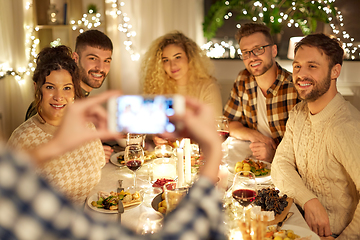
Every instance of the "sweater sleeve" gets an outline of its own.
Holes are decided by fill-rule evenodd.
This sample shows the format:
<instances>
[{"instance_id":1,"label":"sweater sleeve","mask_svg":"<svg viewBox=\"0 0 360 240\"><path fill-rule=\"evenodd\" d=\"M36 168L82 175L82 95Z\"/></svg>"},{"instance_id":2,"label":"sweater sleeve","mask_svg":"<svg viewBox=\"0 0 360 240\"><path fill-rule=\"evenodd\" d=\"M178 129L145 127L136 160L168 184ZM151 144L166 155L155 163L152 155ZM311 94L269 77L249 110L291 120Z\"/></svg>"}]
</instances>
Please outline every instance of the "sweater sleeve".
<instances>
[{"instance_id":1,"label":"sweater sleeve","mask_svg":"<svg viewBox=\"0 0 360 240\"><path fill-rule=\"evenodd\" d=\"M337 136L330 139L334 141L332 141L332 147L334 156L343 166L353 182L354 182L358 195L360 192L360 177L359 172L360 166L360 162L359 158L360 154L360 120L354 121L343 122L333 129L334 131L332 136ZM357 206L352 219L348 226L344 229L337 239L340 240L356 239L360 239L360 202L358 202Z\"/></svg>"},{"instance_id":2,"label":"sweater sleeve","mask_svg":"<svg viewBox=\"0 0 360 240\"><path fill-rule=\"evenodd\" d=\"M206 104L207 104L213 107L214 112L216 115L214 116L221 116L222 114L222 102L221 95L219 87L217 83L213 81L214 82L212 82L204 88L200 94L200 100Z\"/></svg>"},{"instance_id":3,"label":"sweater sleeve","mask_svg":"<svg viewBox=\"0 0 360 240\"><path fill-rule=\"evenodd\" d=\"M310 200L317 197L306 187L297 171L295 154L294 149L294 126L297 120L297 115L293 108L289 115L289 119L286 125L286 129L284 137L277 149L272 165L271 170L271 176L272 180L276 187L280 189L280 191L286 194L290 197L294 198L295 202L299 204L303 208L305 203Z\"/></svg>"}]
</instances>

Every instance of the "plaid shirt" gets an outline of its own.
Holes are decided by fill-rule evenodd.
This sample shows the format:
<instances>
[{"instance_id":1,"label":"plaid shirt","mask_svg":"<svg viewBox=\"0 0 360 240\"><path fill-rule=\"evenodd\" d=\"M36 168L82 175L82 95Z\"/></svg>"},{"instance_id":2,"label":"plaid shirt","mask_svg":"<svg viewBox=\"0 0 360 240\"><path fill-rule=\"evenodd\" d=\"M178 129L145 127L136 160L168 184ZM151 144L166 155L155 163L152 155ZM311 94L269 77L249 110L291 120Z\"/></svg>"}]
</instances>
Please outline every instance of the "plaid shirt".
<instances>
[{"instance_id":1,"label":"plaid shirt","mask_svg":"<svg viewBox=\"0 0 360 240\"><path fill-rule=\"evenodd\" d=\"M0 143L0 239L82 239L92 239L96 240L111 239L131 240L150 239L182 239L186 240L205 239L227 239L224 234L225 230L223 222L221 198L217 190L212 183L205 178L200 178L193 186L189 192L176 209L165 217L163 227L160 232L150 235L139 235L115 222L102 222L94 219L85 214L82 210L75 207L65 198L55 190L45 181L35 174L35 170L28 165L29 160L24 156L20 156L3 149Z\"/></svg>"},{"instance_id":2,"label":"plaid shirt","mask_svg":"<svg viewBox=\"0 0 360 240\"><path fill-rule=\"evenodd\" d=\"M278 145L284 135L286 123L288 118L288 113L300 100L298 99L296 90L292 82L292 77L291 73L284 69L277 63L276 64L278 69L277 72L277 77L275 81L267 91L266 101L267 115L268 121L272 135L272 137ZM254 76L252 75L246 70L241 71L236 79L228 101L224 109L224 114L230 121L239 121L246 127L257 130L257 83Z\"/></svg>"}]
</instances>

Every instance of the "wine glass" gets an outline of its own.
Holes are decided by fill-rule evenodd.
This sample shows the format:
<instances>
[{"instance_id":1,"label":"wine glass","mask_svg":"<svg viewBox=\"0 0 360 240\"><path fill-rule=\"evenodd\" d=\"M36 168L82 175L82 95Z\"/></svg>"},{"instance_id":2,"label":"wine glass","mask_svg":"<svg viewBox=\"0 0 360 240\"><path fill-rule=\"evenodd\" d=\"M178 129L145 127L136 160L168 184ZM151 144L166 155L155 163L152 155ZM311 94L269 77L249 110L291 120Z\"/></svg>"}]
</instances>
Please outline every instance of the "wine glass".
<instances>
[{"instance_id":1,"label":"wine glass","mask_svg":"<svg viewBox=\"0 0 360 240\"><path fill-rule=\"evenodd\" d=\"M229 136L229 123L227 118L223 116L220 116L215 119L216 121L216 125L217 131L220 137L222 138L223 142L222 146L223 158L224 159L227 157L228 153L228 146L226 141Z\"/></svg>"},{"instance_id":2,"label":"wine glass","mask_svg":"<svg viewBox=\"0 0 360 240\"><path fill-rule=\"evenodd\" d=\"M255 175L252 172L248 171L240 171L235 175L233 184L231 188L232 193L232 197L243 207L243 218L245 221L245 215L247 208L255 199L257 195L257 187Z\"/></svg>"},{"instance_id":3,"label":"wine glass","mask_svg":"<svg viewBox=\"0 0 360 240\"><path fill-rule=\"evenodd\" d=\"M125 149L124 158L125 164L134 174L134 190L136 190L136 171L143 165L144 161L144 152L142 147L138 144L130 144L132 145L128 145Z\"/></svg>"},{"instance_id":4,"label":"wine glass","mask_svg":"<svg viewBox=\"0 0 360 240\"><path fill-rule=\"evenodd\" d=\"M161 213L157 212L144 212L140 215L139 220L139 222L137 228L137 233L142 234L140 235L148 234L152 234L159 231L160 230L162 226L163 216Z\"/></svg>"}]
</instances>

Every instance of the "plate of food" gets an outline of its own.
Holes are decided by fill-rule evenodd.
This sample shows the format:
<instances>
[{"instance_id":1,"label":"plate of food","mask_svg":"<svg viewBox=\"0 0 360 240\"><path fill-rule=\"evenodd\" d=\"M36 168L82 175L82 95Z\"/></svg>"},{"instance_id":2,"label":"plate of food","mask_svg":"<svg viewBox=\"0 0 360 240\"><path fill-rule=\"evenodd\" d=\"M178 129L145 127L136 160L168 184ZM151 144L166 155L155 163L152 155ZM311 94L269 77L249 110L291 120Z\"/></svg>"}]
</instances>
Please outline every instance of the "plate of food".
<instances>
[{"instance_id":1,"label":"plate of food","mask_svg":"<svg viewBox=\"0 0 360 240\"><path fill-rule=\"evenodd\" d=\"M118 152L112 155L111 154L110 161L111 163L119 167L125 167L124 154L126 152L122 151L120 152ZM144 154L144 164L145 164L154 159L156 159L155 153L153 152L145 151Z\"/></svg>"},{"instance_id":2,"label":"plate of food","mask_svg":"<svg viewBox=\"0 0 360 240\"><path fill-rule=\"evenodd\" d=\"M270 239L268 240L274 239L283 240L288 239L293 240L295 239L300 240L320 240L320 237L315 233L309 229L298 226L286 224L284 224L280 231L276 231L276 226L269 226L266 231L266 234L265 239Z\"/></svg>"},{"instance_id":3,"label":"plate of food","mask_svg":"<svg viewBox=\"0 0 360 240\"><path fill-rule=\"evenodd\" d=\"M90 208L95 211L103 213L118 213L118 200L120 199L122 202L125 209L131 209L138 206L142 203L142 198L139 192L135 191L137 192L132 193L128 191L123 191L119 193L118 193L114 191L101 191L95 194L94 194L88 198L87 203Z\"/></svg>"},{"instance_id":4,"label":"plate of food","mask_svg":"<svg viewBox=\"0 0 360 240\"><path fill-rule=\"evenodd\" d=\"M270 176L271 170L271 163L266 162L264 161L256 160L249 158L247 158L243 160L236 163L234 167L233 167L229 165L229 171L234 174L241 171L250 171L254 173L255 177L259 178L263 177L267 177Z\"/></svg>"}]
</instances>

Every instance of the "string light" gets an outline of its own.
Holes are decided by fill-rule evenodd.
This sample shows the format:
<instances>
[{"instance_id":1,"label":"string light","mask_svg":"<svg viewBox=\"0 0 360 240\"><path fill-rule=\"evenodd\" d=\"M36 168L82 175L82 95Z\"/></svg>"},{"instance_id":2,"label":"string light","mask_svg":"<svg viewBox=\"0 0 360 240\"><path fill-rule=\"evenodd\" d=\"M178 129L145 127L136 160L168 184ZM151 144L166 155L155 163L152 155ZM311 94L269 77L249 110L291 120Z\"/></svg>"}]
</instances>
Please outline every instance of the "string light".
<instances>
[{"instance_id":1,"label":"string light","mask_svg":"<svg viewBox=\"0 0 360 240\"><path fill-rule=\"evenodd\" d=\"M119 5L118 0L106 0L106 3L111 3L111 10L107 11L106 14L111 16L114 18L119 18L120 22L117 29L125 35L126 39L123 44L125 45L125 49L130 53L131 59L133 61L138 61L140 58L140 54L136 52L134 47L133 44L133 40L132 40L136 35L136 31L132 30L132 26L130 23L130 19L126 13L122 11L122 7L126 4L122 2L121 1Z\"/></svg>"},{"instance_id":2,"label":"string light","mask_svg":"<svg viewBox=\"0 0 360 240\"><path fill-rule=\"evenodd\" d=\"M336 17L333 16L332 11L327 5L329 3L335 3L335 0L317 0L317 3L322 4L323 2L324 6L323 7L319 5L317 9L324 11L328 16L328 21L333 33L337 38L343 42L343 47L346 54L346 58L354 60L360 58L360 45L354 44L355 39L345 30L344 18L340 10L336 9ZM223 44L214 43L210 41L201 47L207 51L207 55L214 58L225 58L229 56L224 56L235 46L227 47ZM290 28L294 26L296 28L300 27L300 24L307 25L307 20L296 22L291 18L291 14L289 13L280 12L280 18L277 19L278 23L284 24L286 26ZM259 20L261 21L264 16L264 12L268 11L267 7L262 6L261 2L255 1L253 4L255 8L259 8L258 16L254 16L250 19L255 22ZM293 12L297 10L297 6L295 1L291 2ZM270 15L270 22L275 24L275 17ZM241 9L242 14L247 15L248 13L246 9ZM241 28L241 24L236 24L236 28ZM225 19L229 19L229 14L224 16ZM270 7L274 10L275 6L273 3ZM240 55L240 48L235 51ZM229 6L228 0L224 3ZM315 4L315 1L311 1L312 4ZM229 57L233 58L234 55ZM221 56L220 54L224 54Z\"/></svg>"},{"instance_id":3,"label":"string light","mask_svg":"<svg viewBox=\"0 0 360 240\"><path fill-rule=\"evenodd\" d=\"M15 80L16 80L20 83L22 83L24 79L25 76L30 76L35 69L37 53L37 49L40 41L35 36L35 29L31 26L27 25L26 27L25 25L25 47L26 51L25 55L27 56L28 62L27 66L25 67L20 67L15 70L11 67L10 66L8 62L7 62L0 64L0 79L1 79L7 76L14 76ZM32 6L32 2L27 2L25 6L26 10L30 10Z\"/></svg>"},{"instance_id":4,"label":"string light","mask_svg":"<svg viewBox=\"0 0 360 240\"><path fill-rule=\"evenodd\" d=\"M100 21L101 15L100 13L93 14L93 10L91 9L90 9L88 14L83 14L83 16L80 20L74 21L76 20L70 20L70 24L73 31L77 30L81 33L85 31L90 29L99 27L101 24L101 19Z\"/></svg>"}]
</instances>

